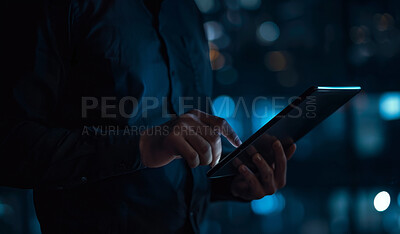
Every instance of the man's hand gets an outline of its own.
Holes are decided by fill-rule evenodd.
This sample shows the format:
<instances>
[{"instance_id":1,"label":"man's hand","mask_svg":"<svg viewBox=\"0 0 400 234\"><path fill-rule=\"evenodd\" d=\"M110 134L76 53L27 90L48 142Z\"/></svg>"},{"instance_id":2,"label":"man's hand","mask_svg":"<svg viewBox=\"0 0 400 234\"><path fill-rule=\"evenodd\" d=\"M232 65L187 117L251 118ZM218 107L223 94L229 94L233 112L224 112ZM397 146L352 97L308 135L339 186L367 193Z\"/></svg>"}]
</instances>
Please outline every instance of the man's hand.
<instances>
[{"instance_id":1,"label":"man's hand","mask_svg":"<svg viewBox=\"0 0 400 234\"><path fill-rule=\"evenodd\" d=\"M139 145L141 154L141 159L143 164L148 167L161 167L180 157L184 158L189 166L193 168L202 165L209 165L213 166L218 163L221 156L222 150L221 139L220 135L223 135L233 145L237 147L241 144L240 139L226 120L215 116L209 115L198 110L192 110L161 126L149 129L143 132L141 136Z\"/></svg>"},{"instance_id":2,"label":"man's hand","mask_svg":"<svg viewBox=\"0 0 400 234\"><path fill-rule=\"evenodd\" d=\"M234 160L234 164L238 169L240 173L232 180L231 191L234 196L247 200L259 199L267 195L272 195L279 189L285 186L286 182L286 167L287 161L294 153L296 149L296 145L292 144L285 152L279 140L275 140L272 146L273 152L262 156L258 153L253 154L252 159L254 165L257 170L256 173L250 169L237 158ZM271 163L267 163L268 160Z\"/></svg>"}]
</instances>

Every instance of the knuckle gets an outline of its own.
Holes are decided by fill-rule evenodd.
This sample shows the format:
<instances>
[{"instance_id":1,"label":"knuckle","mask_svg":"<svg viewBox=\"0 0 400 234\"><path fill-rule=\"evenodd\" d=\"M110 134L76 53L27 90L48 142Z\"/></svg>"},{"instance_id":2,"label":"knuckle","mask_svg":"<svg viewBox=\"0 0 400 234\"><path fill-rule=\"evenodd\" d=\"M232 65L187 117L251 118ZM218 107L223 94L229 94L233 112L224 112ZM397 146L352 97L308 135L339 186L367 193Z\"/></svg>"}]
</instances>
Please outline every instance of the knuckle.
<instances>
[{"instance_id":1,"label":"knuckle","mask_svg":"<svg viewBox=\"0 0 400 234\"><path fill-rule=\"evenodd\" d=\"M267 189L266 188L265 193L267 195L273 195L276 191L277 190L273 187L271 187Z\"/></svg>"},{"instance_id":2,"label":"knuckle","mask_svg":"<svg viewBox=\"0 0 400 234\"><path fill-rule=\"evenodd\" d=\"M187 122L187 121L190 117L191 119L190 114L184 114L180 116L178 120L176 125L181 125Z\"/></svg>"},{"instance_id":3,"label":"knuckle","mask_svg":"<svg viewBox=\"0 0 400 234\"><path fill-rule=\"evenodd\" d=\"M269 168L268 167L266 171L266 175L267 179L266 177L267 180L272 178L274 174L272 170Z\"/></svg>"},{"instance_id":4,"label":"knuckle","mask_svg":"<svg viewBox=\"0 0 400 234\"><path fill-rule=\"evenodd\" d=\"M203 155L207 154L207 153L211 152L211 146L208 144L204 144L200 147L199 151L200 151L199 153Z\"/></svg>"},{"instance_id":5,"label":"knuckle","mask_svg":"<svg viewBox=\"0 0 400 234\"><path fill-rule=\"evenodd\" d=\"M165 141L167 144L174 144L177 140L178 136L174 134L168 134L170 135L166 136Z\"/></svg>"},{"instance_id":6,"label":"knuckle","mask_svg":"<svg viewBox=\"0 0 400 234\"><path fill-rule=\"evenodd\" d=\"M192 152L186 156L187 158L187 160L194 161L196 161L198 157L198 154L196 152Z\"/></svg>"},{"instance_id":7,"label":"knuckle","mask_svg":"<svg viewBox=\"0 0 400 234\"><path fill-rule=\"evenodd\" d=\"M250 175L249 174L250 179L249 177L249 182L251 186L256 187L257 186L257 182L258 182L256 178Z\"/></svg>"},{"instance_id":8,"label":"knuckle","mask_svg":"<svg viewBox=\"0 0 400 234\"><path fill-rule=\"evenodd\" d=\"M186 113L182 115L179 117L179 119L178 123L183 123L187 122L191 119L194 119L195 118L194 114L190 113Z\"/></svg>"},{"instance_id":9,"label":"knuckle","mask_svg":"<svg viewBox=\"0 0 400 234\"><path fill-rule=\"evenodd\" d=\"M188 135L190 134L192 130L190 125L184 122L183 122L179 123L179 124L175 126L174 133L176 135L181 135L183 136Z\"/></svg>"},{"instance_id":10,"label":"knuckle","mask_svg":"<svg viewBox=\"0 0 400 234\"><path fill-rule=\"evenodd\" d=\"M199 161L197 157L194 157L190 158L186 158L186 160L188 164L191 168L194 168L198 166L199 165Z\"/></svg>"},{"instance_id":11,"label":"knuckle","mask_svg":"<svg viewBox=\"0 0 400 234\"><path fill-rule=\"evenodd\" d=\"M217 125L221 126L225 126L227 123L227 121L223 118L217 117L216 124L217 122Z\"/></svg>"},{"instance_id":12,"label":"knuckle","mask_svg":"<svg viewBox=\"0 0 400 234\"><path fill-rule=\"evenodd\" d=\"M211 163L212 161L212 157L203 157L201 161L200 159L200 164L203 165L207 165Z\"/></svg>"},{"instance_id":13,"label":"knuckle","mask_svg":"<svg viewBox=\"0 0 400 234\"><path fill-rule=\"evenodd\" d=\"M199 111L198 109L193 109L188 112L188 113L192 114L196 114L200 112Z\"/></svg>"},{"instance_id":14,"label":"knuckle","mask_svg":"<svg viewBox=\"0 0 400 234\"><path fill-rule=\"evenodd\" d=\"M247 173L243 174L244 177L247 182L250 186L253 186L252 178L250 174L249 176L249 173Z\"/></svg>"},{"instance_id":15,"label":"knuckle","mask_svg":"<svg viewBox=\"0 0 400 234\"><path fill-rule=\"evenodd\" d=\"M185 121L181 121L183 122L180 122L177 126L181 128L183 130L187 128L189 128L189 123L188 125Z\"/></svg>"},{"instance_id":16,"label":"knuckle","mask_svg":"<svg viewBox=\"0 0 400 234\"><path fill-rule=\"evenodd\" d=\"M271 177L265 176L263 178L262 176L262 181L264 184L268 184L272 182L272 181Z\"/></svg>"},{"instance_id":17,"label":"knuckle","mask_svg":"<svg viewBox=\"0 0 400 234\"><path fill-rule=\"evenodd\" d=\"M189 114L186 114L186 118L189 119L196 119L196 115L191 113L187 113Z\"/></svg>"}]
</instances>

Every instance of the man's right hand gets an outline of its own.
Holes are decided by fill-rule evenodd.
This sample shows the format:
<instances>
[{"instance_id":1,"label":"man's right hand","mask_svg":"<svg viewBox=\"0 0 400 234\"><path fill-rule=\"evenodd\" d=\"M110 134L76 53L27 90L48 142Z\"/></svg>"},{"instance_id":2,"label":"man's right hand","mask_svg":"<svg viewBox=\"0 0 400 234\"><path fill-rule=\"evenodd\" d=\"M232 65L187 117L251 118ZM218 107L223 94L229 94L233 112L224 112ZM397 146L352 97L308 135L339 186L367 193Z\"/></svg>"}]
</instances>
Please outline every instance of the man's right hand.
<instances>
[{"instance_id":1,"label":"man's right hand","mask_svg":"<svg viewBox=\"0 0 400 234\"><path fill-rule=\"evenodd\" d=\"M139 142L142 163L147 167L153 168L165 166L176 158L183 158L192 169L200 165L208 165L215 166L219 161L222 151L221 139L220 135L223 135L233 146L238 147L241 143L240 139L226 120L197 110L193 110L170 121L159 127L160 132L153 128L148 129L141 133L140 144Z\"/></svg>"}]
</instances>

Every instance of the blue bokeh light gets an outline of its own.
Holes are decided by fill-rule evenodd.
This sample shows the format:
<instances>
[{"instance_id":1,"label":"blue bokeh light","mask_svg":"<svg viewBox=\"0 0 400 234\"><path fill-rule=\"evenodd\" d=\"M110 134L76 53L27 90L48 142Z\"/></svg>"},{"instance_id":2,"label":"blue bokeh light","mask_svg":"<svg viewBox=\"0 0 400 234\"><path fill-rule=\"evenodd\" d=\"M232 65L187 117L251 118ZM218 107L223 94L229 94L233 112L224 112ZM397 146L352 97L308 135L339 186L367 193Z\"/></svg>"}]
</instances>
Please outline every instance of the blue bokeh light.
<instances>
[{"instance_id":1,"label":"blue bokeh light","mask_svg":"<svg viewBox=\"0 0 400 234\"><path fill-rule=\"evenodd\" d=\"M267 123L281 111L285 107L286 103L282 100L272 99L260 99L256 101L255 100L253 104L254 106L254 111L252 114L252 128L253 132L255 132L265 125Z\"/></svg>"},{"instance_id":2,"label":"blue bokeh light","mask_svg":"<svg viewBox=\"0 0 400 234\"><path fill-rule=\"evenodd\" d=\"M220 38L223 34L223 27L219 22L213 21L209 21L204 23L204 27L207 39L210 41L216 40L216 39Z\"/></svg>"},{"instance_id":3,"label":"blue bokeh light","mask_svg":"<svg viewBox=\"0 0 400 234\"><path fill-rule=\"evenodd\" d=\"M385 120L392 120L399 119L400 117L400 92L387 92L382 95L379 102L379 109L381 117Z\"/></svg>"},{"instance_id":4,"label":"blue bokeh light","mask_svg":"<svg viewBox=\"0 0 400 234\"><path fill-rule=\"evenodd\" d=\"M254 10L258 9L261 5L261 0L239 0L240 6L245 9L250 10Z\"/></svg>"},{"instance_id":5,"label":"blue bokeh light","mask_svg":"<svg viewBox=\"0 0 400 234\"><path fill-rule=\"evenodd\" d=\"M280 34L280 30L278 26L278 25L273 22L269 21L262 23L259 27L257 31L257 35L259 39L263 42L273 42L277 40L279 38Z\"/></svg>"},{"instance_id":6,"label":"blue bokeh light","mask_svg":"<svg viewBox=\"0 0 400 234\"><path fill-rule=\"evenodd\" d=\"M214 11L216 7L216 3L215 0L195 0L197 6L202 13L210 13Z\"/></svg>"},{"instance_id":7,"label":"blue bokeh light","mask_svg":"<svg viewBox=\"0 0 400 234\"><path fill-rule=\"evenodd\" d=\"M220 96L215 99L214 100L212 104L214 114L222 118L228 118L233 116L234 114L235 108L235 104L232 98L228 96L224 95L223 95L221 96Z\"/></svg>"},{"instance_id":8,"label":"blue bokeh light","mask_svg":"<svg viewBox=\"0 0 400 234\"><path fill-rule=\"evenodd\" d=\"M275 193L275 194L269 196L265 196L265 197L258 200L253 200L251 203L251 207L254 213L260 215L266 215L274 213L281 212L285 207L285 200L283 196L279 193Z\"/></svg>"},{"instance_id":9,"label":"blue bokeh light","mask_svg":"<svg viewBox=\"0 0 400 234\"><path fill-rule=\"evenodd\" d=\"M236 119L232 118L227 118L229 119L226 119L229 124L234 130L241 139L244 136L243 131L243 126L242 122Z\"/></svg>"}]
</instances>

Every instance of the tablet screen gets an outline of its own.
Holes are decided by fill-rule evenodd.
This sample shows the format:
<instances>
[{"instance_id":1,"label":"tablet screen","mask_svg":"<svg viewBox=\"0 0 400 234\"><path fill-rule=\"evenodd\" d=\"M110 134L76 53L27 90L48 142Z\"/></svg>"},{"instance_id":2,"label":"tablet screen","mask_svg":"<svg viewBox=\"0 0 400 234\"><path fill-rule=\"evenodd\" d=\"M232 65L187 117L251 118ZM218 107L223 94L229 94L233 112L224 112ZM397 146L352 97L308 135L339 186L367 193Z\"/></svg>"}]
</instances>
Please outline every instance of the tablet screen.
<instances>
[{"instance_id":1,"label":"tablet screen","mask_svg":"<svg viewBox=\"0 0 400 234\"><path fill-rule=\"evenodd\" d=\"M321 122L332 114L362 90L360 87L331 87L313 86L308 89L271 120L255 133L240 146L221 160L218 164L208 171L207 175L211 178L229 176L237 174L237 169L231 163L233 159L237 157L251 169L253 169L250 156L257 152L264 156L272 153L272 144L276 139L280 140L285 149L305 135ZM271 164L274 162L267 162Z\"/></svg>"}]
</instances>

